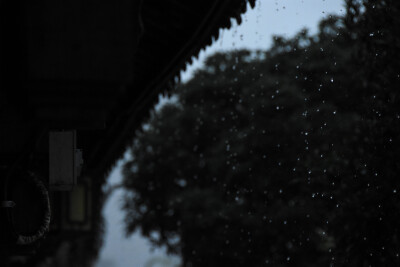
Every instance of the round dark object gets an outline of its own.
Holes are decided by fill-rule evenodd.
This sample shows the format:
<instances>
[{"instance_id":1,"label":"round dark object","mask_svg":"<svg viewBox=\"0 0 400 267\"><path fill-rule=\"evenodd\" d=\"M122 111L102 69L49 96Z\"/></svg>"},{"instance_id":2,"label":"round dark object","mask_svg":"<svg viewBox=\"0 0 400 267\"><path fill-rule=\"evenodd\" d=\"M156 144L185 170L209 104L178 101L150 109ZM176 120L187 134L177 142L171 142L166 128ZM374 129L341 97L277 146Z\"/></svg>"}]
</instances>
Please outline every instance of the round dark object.
<instances>
[{"instance_id":1,"label":"round dark object","mask_svg":"<svg viewBox=\"0 0 400 267\"><path fill-rule=\"evenodd\" d=\"M40 239L47 233L49 229L51 213L50 210L50 204L48 192L42 181L32 174L25 175L21 175L10 178L6 186L6 199L15 203L15 205L11 208L7 208L8 220L16 236L16 245L24 245L31 244Z\"/></svg>"}]
</instances>

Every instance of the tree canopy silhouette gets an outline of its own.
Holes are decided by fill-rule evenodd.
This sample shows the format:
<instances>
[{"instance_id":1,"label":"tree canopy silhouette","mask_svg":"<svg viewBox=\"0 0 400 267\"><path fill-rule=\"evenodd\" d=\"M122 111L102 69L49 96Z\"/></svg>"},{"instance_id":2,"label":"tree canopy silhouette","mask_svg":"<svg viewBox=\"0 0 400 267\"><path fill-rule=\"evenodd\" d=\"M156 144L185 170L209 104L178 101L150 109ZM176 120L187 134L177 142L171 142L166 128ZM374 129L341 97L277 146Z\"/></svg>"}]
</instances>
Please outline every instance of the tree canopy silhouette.
<instances>
[{"instance_id":1,"label":"tree canopy silhouette","mask_svg":"<svg viewBox=\"0 0 400 267\"><path fill-rule=\"evenodd\" d=\"M139 228L157 246L166 245L169 251L181 254L184 266L334 266L394 266L400 264L399 223L400 216L399 185L400 132L399 73L399 3L395 1L350 1L346 2L347 13L344 17L330 16L321 21L317 35L310 35L305 28L292 38L274 37L274 45L267 51L252 52L243 50L217 54L209 58L204 67L188 83L179 85L175 92L178 100L167 104L153 114L149 121L138 134L132 146L132 160L126 163L124 170L124 186L128 191L125 203L127 229L129 234Z\"/></svg>"}]
</instances>

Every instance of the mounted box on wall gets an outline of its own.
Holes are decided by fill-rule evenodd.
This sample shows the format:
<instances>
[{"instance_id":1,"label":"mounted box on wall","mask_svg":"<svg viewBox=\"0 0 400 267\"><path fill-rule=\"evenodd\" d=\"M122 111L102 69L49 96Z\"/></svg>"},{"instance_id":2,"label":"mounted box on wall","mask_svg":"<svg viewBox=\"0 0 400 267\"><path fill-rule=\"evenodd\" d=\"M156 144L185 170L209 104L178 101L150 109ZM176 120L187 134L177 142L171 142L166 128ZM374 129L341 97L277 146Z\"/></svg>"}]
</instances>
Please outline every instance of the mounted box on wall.
<instances>
[{"instance_id":1,"label":"mounted box on wall","mask_svg":"<svg viewBox=\"0 0 400 267\"><path fill-rule=\"evenodd\" d=\"M70 131L54 131L49 133L49 182L50 190L59 191L68 191L72 190L73 186L77 184L77 178L82 162L81 151L76 149L76 131L72 130Z\"/></svg>"}]
</instances>

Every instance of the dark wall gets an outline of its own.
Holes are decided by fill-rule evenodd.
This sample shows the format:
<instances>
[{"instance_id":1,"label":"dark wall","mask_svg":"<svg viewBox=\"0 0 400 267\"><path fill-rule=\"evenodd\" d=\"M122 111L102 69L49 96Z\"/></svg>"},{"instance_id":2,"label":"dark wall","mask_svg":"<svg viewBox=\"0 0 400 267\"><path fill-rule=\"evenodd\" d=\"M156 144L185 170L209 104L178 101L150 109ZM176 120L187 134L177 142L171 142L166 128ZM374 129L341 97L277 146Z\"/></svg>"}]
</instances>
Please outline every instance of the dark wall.
<instances>
[{"instance_id":1,"label":"dark wall","mask_svg":"<svg viewBox=\"0 0 400 267\"><path fill-rule=\"evenodd\" d=\"M49 1L27 1L27 15L28 67L30 79L49 80L88 81L100 81L126 83L132 81L133 52L135 45L136 18L135 1L126 0L118 1L65 1L59 0Z\"/></svg>"}]
</instances>

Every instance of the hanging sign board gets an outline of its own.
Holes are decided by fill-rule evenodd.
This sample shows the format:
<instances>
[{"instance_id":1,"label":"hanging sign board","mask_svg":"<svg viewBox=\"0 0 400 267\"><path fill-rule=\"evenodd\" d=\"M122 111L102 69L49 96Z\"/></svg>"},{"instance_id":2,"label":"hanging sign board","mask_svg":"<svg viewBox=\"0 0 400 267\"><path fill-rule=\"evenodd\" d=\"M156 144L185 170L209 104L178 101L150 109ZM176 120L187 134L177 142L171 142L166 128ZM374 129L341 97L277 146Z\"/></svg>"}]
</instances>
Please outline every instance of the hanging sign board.
<instances>
[{"instance_id":1,"label":"hanging sign board","mask_svg":"<svg viewBox=\"0 0 400 267\"><path fill-rule=\"evenodd\" d=\"M77 182L77 169L78 169L76 157L76 131L55 131L49 133L49 182L50 190L66 191L70 191Z\"/></svg>"}]
</instances>

